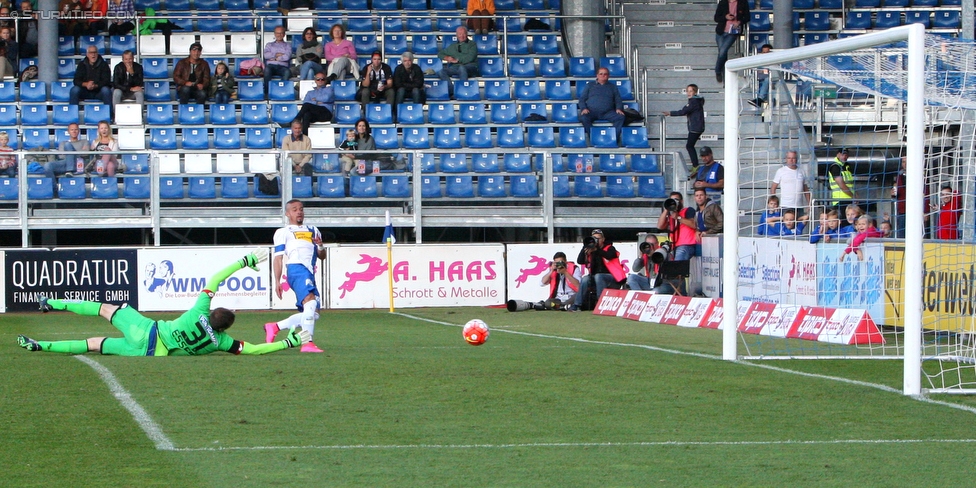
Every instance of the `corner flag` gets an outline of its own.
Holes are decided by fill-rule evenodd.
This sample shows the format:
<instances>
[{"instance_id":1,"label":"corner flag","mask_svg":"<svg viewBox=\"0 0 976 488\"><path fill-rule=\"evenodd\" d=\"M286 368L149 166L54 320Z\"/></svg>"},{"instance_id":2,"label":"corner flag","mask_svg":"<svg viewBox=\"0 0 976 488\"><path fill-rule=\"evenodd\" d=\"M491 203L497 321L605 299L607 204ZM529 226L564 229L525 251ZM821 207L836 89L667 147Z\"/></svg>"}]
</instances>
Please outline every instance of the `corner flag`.
<instances>
[{"instance_id":1,"label":"corner flag","mask_svg":"<svg viewBox=\"0 0 976 488\"><path fill-rule=\"evenodd\" d=\"M396 242L394 235L394 231L391 218L389 211L386 211L386 226L384 232L383 241L384 243L389 242L392 244Z\"/></svg>"}]
</instances>

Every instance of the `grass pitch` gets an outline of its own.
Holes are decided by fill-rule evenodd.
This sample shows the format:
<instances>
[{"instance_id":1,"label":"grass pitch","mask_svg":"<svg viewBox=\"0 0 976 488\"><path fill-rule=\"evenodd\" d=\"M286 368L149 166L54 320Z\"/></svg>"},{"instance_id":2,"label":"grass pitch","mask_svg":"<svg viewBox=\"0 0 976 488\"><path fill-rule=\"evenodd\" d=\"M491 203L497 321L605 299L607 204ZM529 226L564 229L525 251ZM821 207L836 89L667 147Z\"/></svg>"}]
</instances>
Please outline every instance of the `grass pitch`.
<instances>
[{"instance_id":1,"label":"grass pitch","mask_svg":"<svg viewBox=\"0 0 976 488\"><path fill-rule=\"evenodd\" d=\"M0 329L0 368L7 374L0 393L6 418L0 446L8 486L724 486L865 486L972 485L972 476L965 467L976 461L970 425L976 420L976 400L958 396L925 403L882 388L901 389L900 361L783 361L763 364L783 370L720 361L721 333L578 314L471 309L406 309L392 315L383 311L326 311L315 334L326 354L310 355L291 350L259 357L216 354L201 357L129 358L85 355L109 371L123 391L112 391L93 366L67 355L25 352L14 344L17 333L48 341L118 334L105 320L65 314L5 314ZM263 341L262 324L282 314L243 313L229 332L237 339ZM493 330L486 345L472 348L462 340L460 326L470 318L483 318ZM125 407L134 404L147 414L137 418ZM874 386L838 381L829 377L866 382Z\"/></svg>"}]
</instances>

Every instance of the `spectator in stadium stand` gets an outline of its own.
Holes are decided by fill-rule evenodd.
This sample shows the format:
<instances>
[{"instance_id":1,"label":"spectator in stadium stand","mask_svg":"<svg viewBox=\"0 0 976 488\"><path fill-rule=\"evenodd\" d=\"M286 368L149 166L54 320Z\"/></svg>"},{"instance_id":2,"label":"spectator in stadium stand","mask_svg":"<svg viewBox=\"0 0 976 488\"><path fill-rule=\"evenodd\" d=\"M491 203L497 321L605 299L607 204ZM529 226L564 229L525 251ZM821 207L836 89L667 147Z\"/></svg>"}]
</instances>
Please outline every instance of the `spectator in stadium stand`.
<instances>
[{"instance_id":1,"label":"spectator in stadium stand","mask_svg":"<svg viewBox=\"0 0 976 488\"><path fill-rule=\"evenodd\" d=\"M850 236L850 234L841 234L839 214L835 208L828 208L820 215L820 222L811 235L810 239L810 243L817 243L821 241L826 243L837 242Z\"/></svg>"},{"instance_id":2,"label":"spectator in stadium stand","mask_svg":"<svg viewBox=\"0 0 976 488\"><path fill-rule=\"evenodd\" d=\"M791 150L786 153L784 166L780 167L775 174L770 189L770 194L775 195L780 190L779 202L781 207L795 209L798 216L803 216L805 207L810 197L810 191L804 174L798 167L798 151Z\"/></svg>"},{"instance_id":3,"label":"spectator in stadium stand","mask_svg":"<svg viewBox=\"0 0 976 488\"><path fill-rule=\"evenodd\" d=\"M618 143L620 145L622 129L625 119L621 94L616 84L609 82L609 68L601 67L596 74L596 81L587 83L579 98L578 104L580 121L588 139L594 121L603 120L609 122L614 126Z\"/></svg>"},{"instance_id":4,"label":"spectator in stadium stand","mask_svg":"<svg viewBox=\"0 0 976 488\"><path fill-rule=\"evenodd\" d=\"M303 133L308 133L308 129L311 123L320 122L327 122L332 120L334 107L334 94L333 89L330 84L330 79L323 74L317 74L314 78L316 88L307 92L303 101L300 111L296 115L295 120L301 121ZM291 123L283 124L283 127L288 127Z\"/></svg>"},{"instance_id":5,"label":"spectator in stadium stand","mask_svg":"<svg viewBox=\"0 0 976 488\"><path fill-rule=\"evenodd\" d=\"M686 105L681 109L676 111L662 112L663 116L686 116L688 132L686 143L686 147L692 167L691 168L690 175L693 179L698 170L699 162L695 147L704 132L705 120L703 107L704 103L704 98L699 95L699 87L695 84L690 84L685 88L685 93L688 99Z\"/></svg>"},{"instance_id":6,"label":"spectator in stadium stand","mask_svg":"<svg viewBox=\"0 0 976 488\"><path fill-rule=\"evenodd\" d=\"M87 156L80 154L66 154L69 152L89 151L90 146L87 139L79 138L80 134L80 128L78 123L72 123L67 126L68 139L61 141L56 151L61 154L64 158L49 162L44 164L44 176L55 179L54 183L56 188L56 177L75 172L83 173L84 163L82 161L82 171L77 171L77 161L80 157L83 161Z\"/></svg>"},{"instance_id":7,"label":"spectator in stadium stand","mask_svg":"<svg viewBox=\"0 0 976 488\"><path fill-rule=\"evenodd\" d=\"M856 224L859 217L865 214L864 210L855 204L850 204L845 207L845 220L841 222L840 231L843 234L852 234L856 232Z\"/></svg>"},{"instance_id":8,"label":"spectator in stadium stand","mask_svg":"<svg viewBox=\"0 0 976 488\"><path fill-rule=\"evenodd\" d=\"M808 218L806 215L799 218L797 218L795 209L784 209L782 221L778 228L779 232L778 236L795 236L802 235L805 229L805 223Z\"/></svg>"},{"instance_id":9,"label":"spectator in stadium stand","mask_svg":"<svg viewBox=\"0 0 976 488\"><path fill-rule=\"evenodd\" d=\"M712 149L708 146L703 146L698 153L701 158L701 163L695 175L695 180L693 186L696 190L700 188L705 189L709 195L716 198L720 198L724 185L724 167L719 163L713 159Z\"/></svg>"},{"instance_id":10,"label":"spectator in stadium stand","mask_svg":"<svg viewBox=\"0 0 976 488\"><path fill-rule=\"evenodd\" d=\"M122 55L122 62L116 65L113 75L113 107L125 100L133 100L142 107L144 101L144 88L143 69L141 65L134 61L134 53L130 50L125 50Z\"/></svg>"},{"instance_id":11,"label":"spectator in stadium stand","mask_svg":"<svg viewBox=\"0 0 976 488\"><path fill-rule=\"evenodd\" d=\"M324 46L318 39L316 31L311 26L304 29L302 36L302 41L296 49L295 57L301 64L299 70L299 80L310 80L314 79L315 75L325 73L325 69L322 63L324 52Z\"/></svg>"},{"instance_id":12,"label":"spectator in stadium stand","mask_svg":"<svg viewBox=\"0 0 976 488\"><path fill-rule=\"evenodd\" d=\"M697 205L694 222L697 233L696 239L700 244L702 236L721 234L724 228L724 215L721 206L716 202L710 199L707 192L704 188L697 188L694 192L694 198Z\"/></svg>"},{"instance_id":13,"label":"spectator in stadium stand","mask_svg":"<svg viewBox=\"0 0 976 488\"><path fill-rule=\"evenodd\" d=\"M683 207L683 197L680 192L674 191L670 195L670 199L674 199L678 205L672 210L663 208L657 224L659 231L668 233L668 241L672 243L673 260L678 261L688 260L695 255L697 231L694 224L695 208Z\"/></svg>"},{"instance_id":14,"label":"spectator in stadium stand","mask_svg":"<svg viewBox=\"0 0 976 488\"><path fill-rule=\"evenodd\" d=\"M456 76L462 81L479 75L476 43L468 38L468 32L466 27L460 25L456 30L457 41L447 46L438 53L438 57L442 62L442 69L435 74L442 80L447 82L449 97L454 98L453 84L450 77Z\"/></svg>"},{"instance_id":15,"label":"spectator in stadium stand","mask_svg":"<svg viewBox=\"0 0 976 488\"><path fill-rule=\"evenodd\" d=\"M5 76L10 75L16 75L19 65L19 47L18 43L14 38L13 28L4 26L5 27L0 27L0 44L3 44L5 48L5 56L11 67L11 69L5 72Z\"/></svg>"},{"instance_id":16,"label":"spectator in stadium stand","mask_svg":"<svg viewBox=\"0 0 976 488\"><path fill-rule=\"evenodd\" d=\"M19 46L19 58L25 58L35 57L38 52L38 37L37 14L34 10L30 1L25 0L20 3L20 14L18 18L17 35L17 39ZM14 67L19 70L19 64Z\"/></svg>"},{"instance_id":17,"label":"spectator in stadium stand","mask_svg":"<svg viewBox=\"0 0 976 488\"><path fill-rule=\"evenodd\" d=\"M110 125L107 121L102 121L98 123L96 139L91 142L90 151L105 151L109 153L101 156L95 156L91 161L86 168L86 173L95 173L101 177L105 176L110 177L115 176L119 164L117 154L119 147L117 139L112 134L112 129Z\"/></svg>"},{"instance_id":18,"label":"spectator in stadium stand","mask_svg":"<svg viewBox=\"0 0 976 488\"><path fill-rule=\"evenodd\" d=\"M749 22L750 14L748 2L744 0L719 0L714 16L716 39L718 47L718 56L716 61L715 70L716 82L724 83L724 68L728 58L728 52L743 33L743 26Z\"/></svg>"},{"instance_id":19,"label":"spectator in stadium stand","mask_svg":"<svg viewBox=\"0 0 976 488\"><path fill-rule=\"evenodd\" d=\"M847 254L855 253L859 260L863 261L863 254L860 247L866 238L878 238L883 237L882 233L875 227L875 219L869 215L866 214L859 217L856 224L856 233L852 235L849 241L848 246L840 257L840 260L844 260Z\"/></svg>"},{"instance_id":20,"label":"spectator in stadium stand","mask_svg":"<svg viewBox=\"0 0 976 488\"><path fill-rule=\"evenodd\" d=\"M267 99L270 81L275 78L282 80L287 80L291 78L291 73L290 69L292 57L292 51L291 44L284 41L285 32L285 28L279 25L273 30L274 40L265 45L263 53L263 58L265 62L264 75L264 86L265 96Z\"/></svg>"},{"instance_id":21,"label":"spectator in stadium stand","mask_svg":"<svg viewBox=\"0 0 976 488\"><path fill-rule=\"evenodd\" d=\"M651 262L650 257L659 248L659 241L656 235L648 234L645 238L645 242L640 244L638 256L631 262L631 269L632 273L628 274L627 281L628 288L631 290L642 290L647 291L651 289L651 284L656 277L658 265Z\"/></svg>"},{"instance_id":22,"label":"spectator in stadium stand","mask_svg":"<svg viewBox=\"0 0 976 488\"><path fill-rule=\"evenodd\" d=\"M108 31L110 36L119 36L131 34L135 26L134 21L136 12L133 0L109 0L108 7L109 20Z\"/></svg>"},{"instance_id":23,"label":"spectator in stadium stand","mask_svg":"<svg viewBox=\"0 0 976 488\"><path fill-rule=\"evenodd\" d=\"M767 101L769 92L770 77L768 69L759 69L757 72L757 78L758 86L756 98L748 101L749 103L758 108L762 106ZM759 54L769 53L773 47L769 44L763 44L760 49Z\"/></svg>"},{"instance_id":24,"label":"spectator in stadium stand","mask_svg":"<svg viewBox=\"0 0 976 488\"><path fill-rule=\"evenodd\" d=\"M596 297L600 296L605 288L615 285L624 283L626 279L626 272L619 260L619 253L600 229L595 229L590 233L594 244L583 246L579 253L576 261L579 265L587 267L595 287ZM570 311L579 311L588 292L590 279L584 279ZM584 243L588 242L584 238Z\"/></svg>"},{"instance_id":25,"label":"spectator in stadium stand","mask_svg":"<svg viewBox=\"0 0 976 488\"><path fill-rule=\"evenodd\" d=\"M282 142L282 150L289 152L288 158L291 162L293 175L298 176L313 176L312 154L309 152L291 152L294 151L311 151L311 145L310 138L303 133L302 124L301 120L295 119L291 125L291 134L285 137Z\"/></svg>"},{"instance_id":26,"label":"spectator in stadium stand","mask_svg":"<svg viewBox=\"0 0 976 488\"><path fill-rule=\"evenodd\" d=\"M87 28L87 24L83 18L85 9L84 4L79 0L61 0L58 5L59 15L58 14L59 30L59 36L74 36L76 37L84 35Z\"/></svg>"},{"instance_id":27,"label":"spectator in stadium stand","mask_svg":"<svg viewBox=\"0 0 976 488\"><path fill-rule=\"evenodd\" d=\"M88 23L87 31L88 35L95 35L106 30L108 26L106 15L108 11L108 0L89 0L89 4L90 6L86 14L88 17L87 21Z\"/></svg>"},{"instance_id":28,"label":"spectator in stadium stand","mask_svg":"<svg viewBox=\"0 0 976 488\"><path fill-rule=\"evenodd\" d=\"M767 206L760 216L759 223L756 234L770 236L775 236L780 234L780 222L782 219L782 212L779 203L779 197L772 195L767 198Z\"/></svg>"},{"instance_id":29,"label":"spectator in stadium stand","mask_svg":"<svg viewBox=\"0 0 976 488\"><path fill-rule=\"evenodd\" d=\"M98 54L98 50L94 45L88 46L86 57L79 61L74 76L74 86L70 89L69 98L69 103L77 106L80 100L97 99L111 107L112 102L111 79L111 74L108 63Z\"/></svg>"},{"instance_id":30,"label":"spectator in stadium stand","mask_svg":"<svg viewBox=\"0 0 976 488\"><path fill-rule=\"evenodd\" d=\"M376 151L375 140L371 134L371 127L366 119L359 119L355 126L355 146L358 151L353 153L347 152L340 157L342 172L343 176L348 176L356 166L356 161L372 159L375 157L375 153L371 153L366 151ZM363 175L363 170L358 172Z\"/></svg>"},{"instance_id":31,"label":"spectator in stadium stand","mask_svg":"<svg viewBox=\"0 0 976 488\"><path fill-rule=\"evenodd\" d=\"M898 238L905 238L906 184L906 179L907 157L901 157L900 169L897 174L895 183L891 191L891 195L895 200L895 215L894 236Z\"/></svg>"},{"instance_id":32,"label":"spectator in stadium stand","mask_svg":"<svg viewBox=\"0 0 976 488\"><path fill-rule=\"evenodd\" d=\"M344 79L350 75L357 80L360 78L356 51L352 42L345 38L346 34L344 27L340 24L334 24L330 30L331 41L326 44L324 50L326 59L328 63L327 70L327 74L330 82Z\"/></svg>"},{"instance_id":33,"label":"spectator in stadium stand","mask_svg":"<svg viewBox=\"0 0 976 488\"><path fill-rule=\"evenodd\" d=\"M209 89L209 95L219 104L227 104L231 102L232 95L235 91L236 87L236 80L226 64L220 60L215 66Z\"/></svg>"},{"instance_id":34,"label":"spectator in stadium stand","mask_svg":"<svg viewBox=\"0 0 976 488\"><path fill-rule=\"evenodd\" d=\"M14 28L15 26L14 22L10 14L10 8L5 5L0 6L0 27L9 27Z\"/></svg>"},{"instance_id":35,"label":"spectator in stadium stand","mask_svg":"<svg viewBox=\"0 0 976 488\"><path fill-rule=\"evenodd\" d=\"M15 76L16 72L14 67L7 56L14 48L9 47L0 40L0 79L10 76ZM2 28L0 31L0 36L4 32L8 32L8 28Z\"/></svg>"},{"instance_id":36,"label":"spectator in stadium stand","mask_svg":"<svg viewBox=\"0 0 976 488\"><path fill-rule=\"evenodd\" d=\"M466 5L468 17L484 17L482 18L468 18L467 25L473 34L488 34L493 28L493 19L488 17L493 17L496 11L496 7L493 0L468 0Z\"/></svg>"},{"instance_id":37,"label":"spectator in stadium stand","mask_svg":"<svg viewBox=\"0 0 976 488\"><path fill-rule=\"evenodd\" d=\"M358 94L358 97L362 105L362 112L366 113L366 105L373 101L384 101L388 104L393 105L395 100L395 89L393 83L393 72L389 65L382 61L382 54L378 51L374 51L371 55L371 62L364 68L363 76Z\"/></svg>"},{"instance_id":38,"label":"spectator in stadium stand","mask_svg":"<svg viewBox=\"0 0 976 488\"><path fill-rule=\"evenodd\" d=\"M220 307L210 310L211 301L221 284L236 271L248 267L258 270L258 265L267 260L267 249L250 253L219 271L209 279L195 301L193 308L173 320L154 320L146 317L128 304L120 305L87 301L50 299L44 296L39 299L40 310L46 313L50 311L68 311L79 315L92 317L100 316L111 322L125 336L121 338L94 337L86 340L37 341L23 335L18 335L18 345L26 350L76 354L95 352L105 355L134 356L202 355L218 351L250 355L264 354L302 345L310 340L310 332L292 330L284 340L267 344L252 344L234 339L224 332L234 323L235 315L233 311Z\"/></svg>"},{"instance_id":39,"label":"spectator in stadium stand","mask_svg":"<svg viewBox=\"0 0 976 488\"><path fill-rule=\"evenodd\" d=\"M930 208L930 212L938 212L937 225L935 235L935 239L954 240L959 239L958 222L961 211L961 196L956 192L952 188L950 184L944 184L940 190L940 200L938 204L932 204Z\"/></svg>"},{"instance_id":40,"label":"spectator in stadium stand","mask_svg":"<svg viewBox=\"0 0 976 488\"><path fill-rule=\"evenodd\" d=\"M556 252L553 257L553 261L549 263L549 270L540 277L540 285L549 288L548 299L542 302L542 309L551 309L560 310L573 303L580 288L580 282L582 278L582 267L568 261L566 254L562 252Z\"/></svg>"},{"instance_id":41,"label":"spectator in stadium stand","mask_svg":"<svg viewBox=\"0 0 976 488\"><path fill-rule=\"evenodd\" d=\"M190 45L189 57L179 60L174 68L173 75L180 104L188 104L192 98L198 104L205 104L207 97L207 92L210 87L210 70L209 63L201 57L202 47L201 43L196 42Z\"/></svg>"},{"instance_id":42,"label":"spectator in stadium stand","mask_svg":"<svg viewBox=\"0 0 976 488\"><path fill-rule=\"evenodd\" d=\"M401 57L401 64L394 71L393 77L396 93L395 97L394 110L409 97L413 102L421 105L426 103L425 82L424 74L421 68L414 63L414 55L410 52L404 52Z\"/></svg>"},{"instance_id":43,"label":"spectator in stadium stand","mask_svg":"<svg viewBox=\"0 0 976 488\"><path fill-rule=\"evenodd\" d=\"M10 178L16 178L18 173L17 164L17 157L13 152L13 148L9 146L9 134L5 131L0 131L0 174L1 174Z\"/></svg>"},{"instance_id":44,"label":"spectator in stadium stand","mask_svg":"<svg viewBox=\"0 0 976 488\"><path fill-rule=\"evenodd\" d=\"M277 11L283 15L287 16L290 10L295 9L312 9L314 5L311 0L279 0Z\"/></svg>"},{"instance_id":45,"label":"spectator in stadium stand","mask_svg":"<svg viewBox=\"0 0 976 488\"><path fill-rule=\"evenodd\" d=\"M854 183L854 178L850 166L847 162L849 155L849 150L841 147L838 151L833 161L828 167L828 180L831 193L832 205L839 208L843 203L848 203L856 198Z\"/></svg>"}]
</instances>

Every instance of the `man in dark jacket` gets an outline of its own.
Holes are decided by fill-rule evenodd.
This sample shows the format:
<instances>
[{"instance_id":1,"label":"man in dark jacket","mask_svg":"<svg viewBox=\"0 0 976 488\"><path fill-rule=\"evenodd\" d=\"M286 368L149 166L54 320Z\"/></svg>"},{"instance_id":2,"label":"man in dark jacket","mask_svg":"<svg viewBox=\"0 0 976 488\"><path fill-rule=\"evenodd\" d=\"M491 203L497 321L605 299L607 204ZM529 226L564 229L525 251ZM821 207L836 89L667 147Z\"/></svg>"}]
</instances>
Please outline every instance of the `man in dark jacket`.
<instances>
[{"instance_id":1,"label":"man in dark jacket","mask_svg":"<svg viewBox=\"0 0 976 488\"><path fill-rule=\"evenodd\" d=\"M720 83L724 83L724 69L728 56L728 52L732 46L743 32L743 26L749 22L750 16L749 6L747 0L719 0L714 16L716 37L716 42L718 46L718 55L715 67L716 80Z\"/></svg>"},{"instance_id":2,"label":"man in dark jacket","mask_svg":"<svg viewBox=\"0 0 976 488\"><path fill-rule=\"evenodd\" d=\"M385 101L393 106L395 93L392 70L388 64L382 62L382 54L378 51L374 51L371 56L371 62L362 69L363 75L360 89L358 94L362 107L363 113L366 113L366 105L374 100Z\"/></svg>"},{"instance_id":3,"label":"man in dark jacket","mask_svg":"<svg viewBox=\"0 0 976 488\"><path fill-rule=\"evenodd\" d=\"M112 96L110 85L111 81L111 75L108 63L98 53L98 49L94 46L89 46L85 58L78 63L74 77L74 86L70 89L69 103L75 105L81 100L98 99L105 104L111 106Z\"/></svg>"},{"instance_id":4,"label":"man in dark jacket","mask_svg":"<svg viewBox=\"0 0 976 488\"><path fill-rule=\"evenodd\" d=\"M425 81L424 73L421 68L414 63L414 55L410 52L405 52L402 56L402 63L394 70L393 77L393 81L396 92L394 110L409 97L415 103L422 104L426 104Z\"/></svg>"},{"instance_id":5,"label":"man in dark jacket","mask_svg":"<svg viewBox=\"0 0 976 488\"><path fill-rule=\"evenodd\" d=\"M666 112L662 112L666 116L687 116L687 120L688 134L686 144L686 149L692 164L691 175L694 175L697 170L699 161L695 151L695 146L704 131L704 111L703 109L704 99L698 95L699 89L696 84L689 84L685 90L688 100L685 106L681 110Z\"/></svg>"},{"instance_id":6,"label":"man in dark jacket","mask_svg":"<svg viewBox=\"0 0 976 488\"><path fill-rule=\"evenodd\" d=\"M124 99L133 99L137 104L142 105L144 101L144 88L143 69L141 65L134 61L134 53L130 50L125 50L122 55L122 62L116 65L113 75L113 106L118 104Z\"/></svg>"}]
</instances>

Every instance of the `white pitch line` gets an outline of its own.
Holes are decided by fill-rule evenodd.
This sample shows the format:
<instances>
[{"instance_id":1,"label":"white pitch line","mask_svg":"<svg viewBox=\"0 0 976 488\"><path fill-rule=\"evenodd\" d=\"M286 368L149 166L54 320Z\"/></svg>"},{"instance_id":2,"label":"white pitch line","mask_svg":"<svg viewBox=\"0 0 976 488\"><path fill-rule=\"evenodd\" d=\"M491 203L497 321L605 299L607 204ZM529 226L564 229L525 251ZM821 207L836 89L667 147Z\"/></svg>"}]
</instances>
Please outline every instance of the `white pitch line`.
<instances>
[{"instance_id":1,"label":"white pitch line","mask_svg":"<svg viewBox=\"0 0 976 488\"><path fill-rule=\"evenodd\" d=\"M170 451L175 450L172 442L163 432L161 428L139 404L134 400L129 392L124 388L111 371L96 361L83 355L72 356L88 365L97 372L110 391L125 409L129 411L139 426L154 444L157 450Z\"/></svg>"},{"instance_id":2,"label":"white pitch line","mask_svg":"<svg viewBox=\"0 0 976 488\"><path fill-rule=\"evenodd\" d=\"M677 350L648 345L591 340L581 338L558 336L505 329L491 329L500 332L541 338L572 341L600 345L606 345L637 348L678 355L682 355L717 360L724 360L721 356ZM807 377L839 382L857 386L867 387L890 393L902 394L901 390L885 385L833 376L797 371L765 364L743 361L733 361L738 364ZM908 397L921 402L960 410L976 414L976 407L932 399L921 395L913 395ZM462 325L396 312L395 315L442 325L459 327Z\"/></svg>"},{"instance_id":3,"label":"white pitch line","mask_svg":"<svg viewBox=\"0 0 976 488\"><path fill-rule=\"evenodd\" d=\"M278 446L205 447L193 448L175 448L174 451L190 452L209 451L306 450L388 450L429 449L433 450L450 449L500 449L523 448L578 448L601 447L671 447L700 446L704 447L739 446L819 445L868 445L891 444L965 444L976 443L976 439L837 439L835 440L784 440L762 441L658 441L636 442L565 442L535 443L485 444L424 444L382 445L324 445Z\"/></svg>"}]
</instances>

